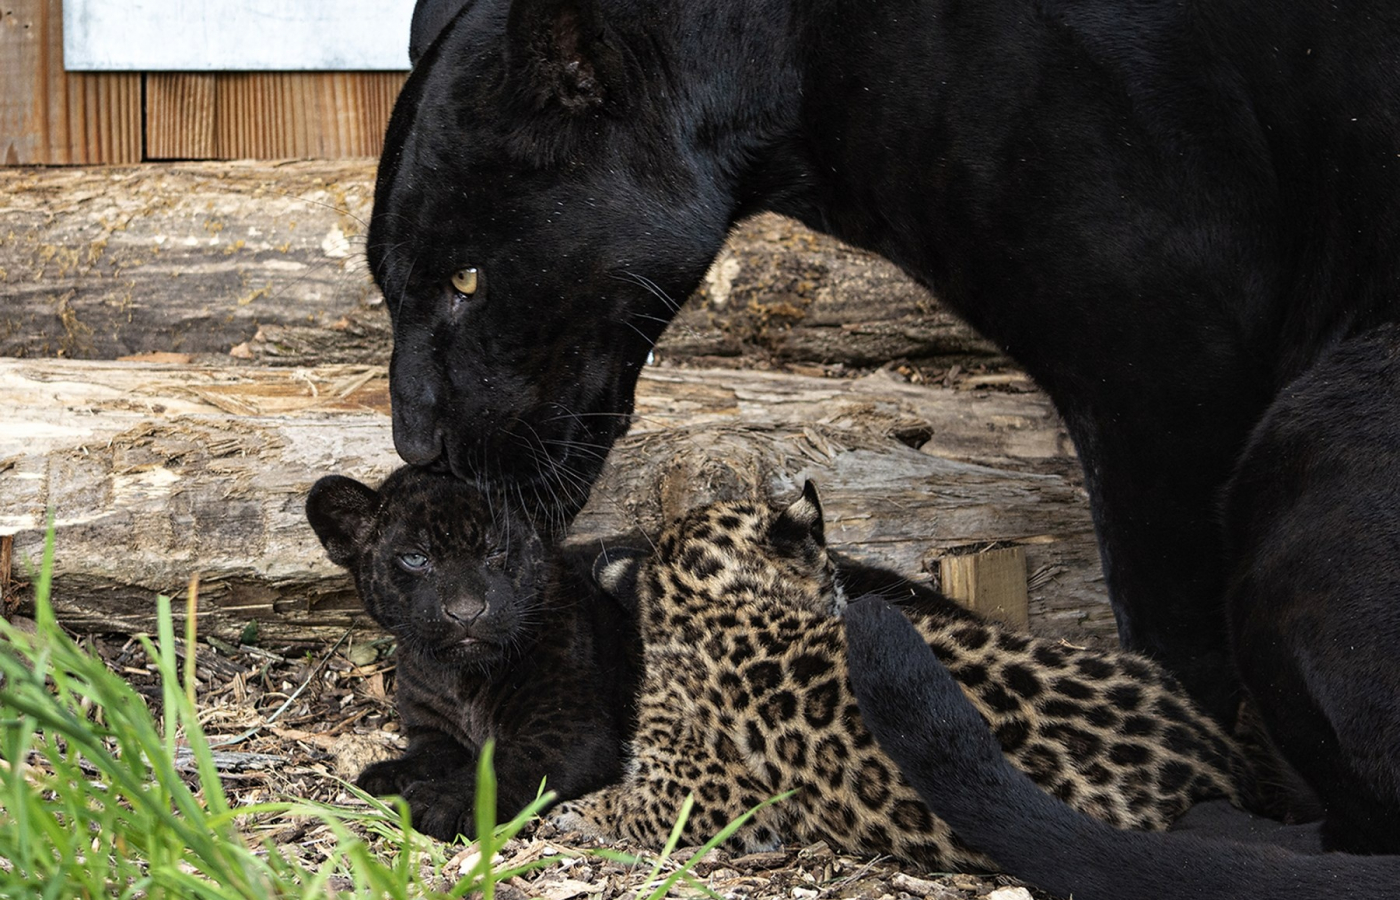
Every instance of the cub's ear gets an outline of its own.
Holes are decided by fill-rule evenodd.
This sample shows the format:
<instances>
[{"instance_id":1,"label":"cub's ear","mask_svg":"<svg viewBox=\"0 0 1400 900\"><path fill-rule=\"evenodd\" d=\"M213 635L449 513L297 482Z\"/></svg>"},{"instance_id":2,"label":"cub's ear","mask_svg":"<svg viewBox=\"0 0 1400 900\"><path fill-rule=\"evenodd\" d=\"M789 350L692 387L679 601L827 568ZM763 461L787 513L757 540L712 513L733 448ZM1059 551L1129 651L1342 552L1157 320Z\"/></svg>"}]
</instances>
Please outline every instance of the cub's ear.
<instances>
[{"instance_id":1,"label":"cub's ear","mask_svg":"<svg viewBox=\"0 0 1400 900\"><path fill-rule=\"evenodd\" d=\"M510 76L535 109L544 109L555 102L570 114L596 108L610 100L620 99L624 67L619 45L598 14L596 0L515 0L511 4L507 25L508 65Z\"/></svg>"},{"instance_id":2,"label":"cub's ear","mask_svg":"<svg viewBox=\"0 0 1400 900\"><path fill-rule=\"evenodd\" d=\"M824 524L822 509L816 488L812 480L807 480L800 497L779 515L770 528L770 538L776 548L791 553L799 552L808 541L812 542L819 548L825 547Z\"/></svg>"},{"instance_id":3,"label":"cub's ear","mask_svg":"<svg viewBox=\"0 0 1400 900\"><path fill-rule=\"evenodd\" d=\"M594 578L598 585L628 611L635 612L638 606L638 577L641 564L648 554L644 551L631 548L613 548L604 551L596 558L593 567Z\"/></svg>"},{"instance_id":4,"label":"cub's ear","mask_svg":"<svg viewBox=\"0 0 1400 900\"><path fill-rule=\"evenodd\" d=\"M379 498L376 491L360 482L344 476L333 475L320 478L309 492L306 503L306 513L311 526L333 562L340 566L349 567L363 549L368 536Z\"/></svg>"}]
</instances>

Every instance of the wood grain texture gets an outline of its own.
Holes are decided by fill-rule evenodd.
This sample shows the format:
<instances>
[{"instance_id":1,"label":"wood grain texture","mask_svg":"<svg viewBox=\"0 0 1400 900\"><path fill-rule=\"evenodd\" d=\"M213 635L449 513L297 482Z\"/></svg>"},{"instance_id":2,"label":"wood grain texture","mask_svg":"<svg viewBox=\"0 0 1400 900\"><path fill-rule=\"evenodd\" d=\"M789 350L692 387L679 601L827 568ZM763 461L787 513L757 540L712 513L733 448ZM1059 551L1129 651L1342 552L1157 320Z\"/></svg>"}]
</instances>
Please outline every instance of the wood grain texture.
<instances>
[{"instance_id":1,"label":"wood grain texture","mask_svg":"<svg viewBox=\"0 0 1400 900\"><path fill-rule=\"evenodd\" d=\"M217 76L210 74L176 73L151 73L146 75L146 156L152 160L191 159L210 159L217 157L215 84Z\"/></svg>"},{"instance_id":2,"label":"wood grain texture","mask_svg":"<svg viewBox=\"0 0 1400 900\"><path fill-rule=\"evenodd\" d=\"M253 619L271 639L330 635L358 620L358 607L345 576L328 562L303 517L304 494L319 476L336 471L375 483L398 463L392 450L385 370L379 367L243 368L0 359L0 406L14 411L0 435L0 534L13 533L18 559L38 559L46 507L57 515L57 604L64 620L78 629L138 630L149 626L155 592L176 593L198 572L204 606L200 627L233 636ZM988 541L1022 548L1031 573L1031 627L1043 634L1110 640L1113 633L1085 499L1058 420L1044 397L918 387L880 373L860 379L827 379L757 372L652 368L642 375L634 430L619 443L574 531L584 542L639 527L649 533L693 504L758 492L791 499L807 477L817 481L826 512L828 540L838 549L925 579L944 554ZM913 429L961 434L962 456L953 459L910 447L900 437Z\"/></svg>"},{"instance_id":3,"label":"wood grain texture","mask_svg":"<svg viewBox=\"0 0 1400 900\"><path fill-rule=\"evenodd\" d=\"M262 325L293 324L335 332L335 323L357 309L374 321L386 320L363 260L363 234L373 192L373 164L362 162L271 166L264 164L191 164L90 169L0 169L0 343L0 355L108 358L153 351L226 354L234 345L250 340ZM375 346L388 350L387 333Z\"/></svg>"},{"instance_id":4,"label":"wood grain texture","mask_svg":"<svg viewBox=\"0 0 1400 900\"><path fill-rule=\"evenodd\" d=\"M1022 547L1004 547L973 553L944 556L940 561L940 577L942 590L950 597L983 615L1000 621L1020 630L1029 626L1029 611L1025 553Z\"/></svg>"},{"instance_id":5,"label":"wood grain texture","mask_svg":"<svg viewBox=\"0 0 1400 900\"><path fill-rule=\"evenodd\" d=\"M168 73L147 75L148 106L147 143L149 159L274 159L372 157L379 153L393 103L406 75L400 72L231 72L223 73Z\"/></svg>"},{"instance_id":6,"label":"wood grain texture","mask_svg":"<svg viewBox=\"0 0 1400 900\"><path fill-rule=\"evenodd\" d=\"M0 355L105 358L157 351L225 354L239 344L252 359L278 364L387 363L390 344L388 321L364 265L362 240L373 192L374 164L362 161L281 163L187 163L119 169L0 169L0 294ZM945 368L953 364L1004 366L1007 360L886 260L809 231L790 220L764 214L738 225L698 292L684 307L657 350L661 358L753 365L870 366L901 358ZM191 89L187 103L198 104L203 93Z\"/></svg>"},{"instance_id":7,"label":"wood grain texture","mask_svg":"<svg viewBox=\"0 0 1400 900\"><path fill-rule=\"evenodd\" d=\"M0 161L3 165L136 163L142 159L142 117L141 76L136 73L68 73L63 70L61 0L13 0L0 7Z\"/></svg>"},{"instance_id":8,"label":"wood grain texture","mask_svg":"<svg viewBox=\"0 0 1400 900\"><path fill-rule=\"evenodd\" d=\"M407 74L403 72L358 72L84 73L64 71L61 0L15 0L0 7L0 165L132 164L147 159L226 159L361 158L378 156L394 100Z\"/></svg>"}]
</instances>

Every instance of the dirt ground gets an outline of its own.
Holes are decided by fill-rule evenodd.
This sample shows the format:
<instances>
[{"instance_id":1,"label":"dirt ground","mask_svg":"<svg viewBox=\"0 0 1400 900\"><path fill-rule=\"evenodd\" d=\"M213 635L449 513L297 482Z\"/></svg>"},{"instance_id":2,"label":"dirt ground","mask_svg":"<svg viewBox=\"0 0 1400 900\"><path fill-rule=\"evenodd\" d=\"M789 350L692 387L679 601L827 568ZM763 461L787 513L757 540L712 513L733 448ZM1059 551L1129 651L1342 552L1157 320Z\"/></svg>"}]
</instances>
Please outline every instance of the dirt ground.
<instances>
[{"instance_id":1,"label":"dirt ground","mask_svg":"<svg viewBox=\"0 0 1400 900\"><path fill-rule=\"evenodd\" d=\"M358 802L339 779L351 779L366 765L401 748L392 700L394 675L391 638L371 632L348 632L334 645L263 646L215 641L200 644L195 652L200 716L233 804L302 799L352 806ZM820 844L738 856L719 848L695 865L699 880L720 896L737 900L844 898L954 900L1043 900L1047 895L1026 890L1015 879L905 870L887 859L855 859ZM502 849L502 866L511 867L550 855L566 856L560 862L509 881L497 891L505 900L586 898L597 900L637 896L653 873L650 865L628 866L587 854L596 844L537 822ZM159 705L160 685L139 641L119 636L91 635L81 640L154 705ZM313 863L320 857L317 847L335 839L327 826L294 822L258 832L257 840L269 839ZM692 856L695 848L681 848L661 876ZM471 851L465 848L455 857L459 868ZM675 896L695 896L693 889L676 889Z\"/></svg>"}]
</instances>

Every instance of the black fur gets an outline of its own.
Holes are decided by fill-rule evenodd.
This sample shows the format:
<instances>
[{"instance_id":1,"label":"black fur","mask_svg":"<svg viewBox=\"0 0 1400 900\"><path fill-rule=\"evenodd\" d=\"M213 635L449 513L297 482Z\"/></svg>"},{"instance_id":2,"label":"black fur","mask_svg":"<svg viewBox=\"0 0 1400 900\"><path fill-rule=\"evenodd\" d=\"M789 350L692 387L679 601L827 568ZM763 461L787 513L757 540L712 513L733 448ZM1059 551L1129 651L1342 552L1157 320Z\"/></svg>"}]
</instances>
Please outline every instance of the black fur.
<instances>
[{"instance_id":1,"label":"black fur","mask_svg":"<svg viewBox=\"0 0 1400 900\"><path fill-rule=\"evenodd\" d=\"M387 134L368 249L394 319L395 445L409 462L449 464L459 475L522 488L566 518L580 505L608 447L626 429L638 368L677 305L696 286L732 222L756 209L773 208L892 258L1021 361L1058 403L1084 462L1108 581L1125 645L1160 657L1223 719L1238 699L1219 612L1226 571L1215 511L1219 491L1270 397L1338 339L1394 316L1400 270L1400 126L1400 7L1386 0L1327 3L1024 0L856 2L566 0L475 0L454 20L409 78ZM486 287L470 298L453 294L450 273L467 264L481 269Z\"/></svg>"},{"instance_id":2,"label":"black fur","mask_svg":"<svg viewBox=\"0 0 1400 900\"><path fill-rule=\"evenodd\" d=\"M403 458L513 491L564 522L580 507L610 445L627 427L638 370L679 302L697 285L732 222L759 209L778 210L892 259L1021 362L1057 403L1083 462L1108 586L1124 645L1162 659L1221 720L1231 720L1241 696L1222 604L1231 576L1276 561L1231 559L1218 513L1222 490L1275 394L1341 342L1396 318L1400 291L1400 8L1393 0L976 0L735 0L473 0L444 30L409 77L386 135L368 247L372 269L386 296L396 332L391 376L396 446ZM1337 578L1312 603L1355 602L1371 621L1391 605L1392 553L1355 570L1371 583ZM1365 770L1357 779L1311 772L1329 810L1372 803L1356 786L1400 777L1388 761L1344 760ZM1273 677L1308 657L1277 658L1315 636L1304 627L1240 666L1249 690L1266 697ZM1345 669L1317 672L1311 692L1345 695L1352 711L1373 691ZM1263 704L1267 723L1281 742L1310 739L1284 704ZM1378 630L1372 662L1393 674L1399 641ZM454 292L452 272L475 266L483 286L470 296ZM1369 483L1347 480L1343 503L1362 508ZM1334 843L1365 850L1368 839L1334 827ZM1395 541L1400 532L1383 521L1374 542ZM1235 553L1268 536L1231 536ZM1291 759L1317 751L1283 746Z\"/></svg>"},{"instance_id":3,"label":"black fur","mask_svg":"<svg viewBox=\"0 0 1400 900\"><path fill-rule=\"evenodd\" d=\"M1400 328L1387 326L1341 344L1281 393L1253 435L1225 500L1227 535L1237 564L1227 601L1236 658L1256 704L1283 754L1317 791L1324 806L1323 844L1355 851L1400 855L1400 570Z\"/></svg>"},{"instance_id":4,"label":"black fur","mask_svg":"<svg viewBox=\"0 0 1400 900\"><path fill-rule=\"evenodd\" d=\"M432 42L466 3L468 0L418 0L413 11L410 27L409 56L411 64L416 65Z\"/></svg>"},{"instance_id":5,"label":"black fur","mask_svg":"<svg viewBox=\"0 0 1400 900\"><path fill-rule=\"evenodd\" d=\"M1005 870L1057 896L1086 900L1249 900L1260 897L1325 900L1343 896L1392 897L1400 874L1400 857L1333 854L1308 855L1262 844L1208 839L1185 833L1156 833L1116 830L1063 804L1007 762L1000 745L952 677L902 613L880 599L866 598L849 605L844 613L852 685L858 697L861 716L885 752L897 763L932 811L947 821L968 846L991 855Z\"/></svg>"},{"instance_id":6,"label":"black fur","mask_svg":"<svg viewBox=\"0 0 1400 900\"><path fill-rule=\"evenodd\" d=\"M350 569L369 615L398 638L396 702L409 747L401 758L369 765L356 782L371 794L404 796L417 829L444 840L473 835L476 771L481 744L494 738L498 816L511 816L535 798L542 781L562 799L575 798L621 777L621 748L630 720L639 663L634 619L594 586L589 565L597 549L545 548L524 517L450 477L406 467L392 474L378 491L343 476L322 477L307 497L307 516L333 561Z\"/></svg>"}]
</instances>

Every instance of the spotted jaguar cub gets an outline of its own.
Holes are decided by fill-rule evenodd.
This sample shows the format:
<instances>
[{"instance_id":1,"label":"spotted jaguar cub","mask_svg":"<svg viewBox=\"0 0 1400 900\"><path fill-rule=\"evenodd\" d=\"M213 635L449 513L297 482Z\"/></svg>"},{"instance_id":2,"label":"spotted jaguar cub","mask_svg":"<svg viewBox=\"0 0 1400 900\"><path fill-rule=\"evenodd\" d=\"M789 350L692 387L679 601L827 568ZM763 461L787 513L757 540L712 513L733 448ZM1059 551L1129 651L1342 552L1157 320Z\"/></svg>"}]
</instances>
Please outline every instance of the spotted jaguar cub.
<instances>
[{"instance_id":1,"label":"spotted jaguar cub","mask_svg":"<svg viewBox=\"0 0 1400 900\"><path fill-rule=\"evenodd\" d=\"M595 551L546 545L525 516L448 475L407 467L394 472L377 491L346 476L327 476L316 483L307 499L307 516L333 562L350 569L367 612L398 638L396 702L409 747L400 758L372 764L356 780L370 794L404 796L417 830L445 840L473 833L476 771L481 745L494 738L498 816L510 816L535 798L542 779L562 798L577 797L620 778L622 753L636 677L636 633L631 614L597 589L590 572Z\"/></svg>"},{"instance_id":2,"label":"spotted jaguar cub","mask_svg":"<svg viewBox=\"0 0 1400 900\"><path fill-rule=\"evenodd\" d=\"M558 807L551 818L563 828L654 845L664 841L687 793L696 796L685 837L697 843L764 799L791 790L795 796L762 810L735 838L747 849L821 840L852 854L889 854L928 869L988 869L992 861L964 846L922 802L863 726L847 677L845 638L841 622L847 580L826 550L820 502L810 481L798 501L781 511L728 502L697 509L664 531L653 554L598 563L599 581L624 603L636 602L645 653L638 724L624 781ZM1010 760L1048 791L1076 808L1117 826L1160 830L1196 801L1222 796L1238 802L1246 764L1229 738L1157 666L1133 655L1078 650L987 623L931 590L901 607L991 726Z\"/></svg>"}]
</instances>

